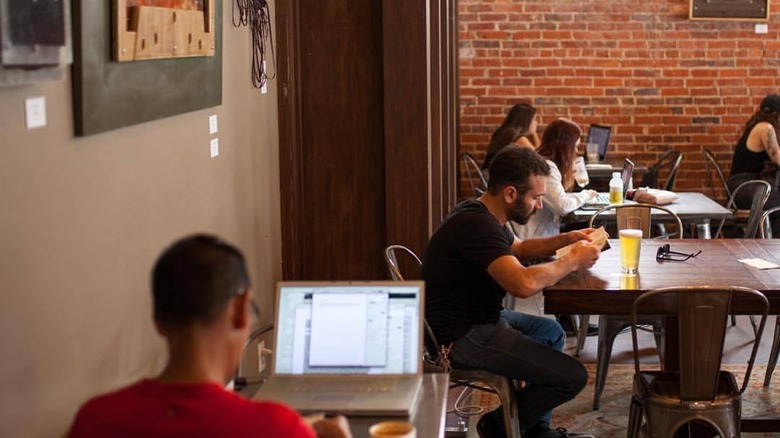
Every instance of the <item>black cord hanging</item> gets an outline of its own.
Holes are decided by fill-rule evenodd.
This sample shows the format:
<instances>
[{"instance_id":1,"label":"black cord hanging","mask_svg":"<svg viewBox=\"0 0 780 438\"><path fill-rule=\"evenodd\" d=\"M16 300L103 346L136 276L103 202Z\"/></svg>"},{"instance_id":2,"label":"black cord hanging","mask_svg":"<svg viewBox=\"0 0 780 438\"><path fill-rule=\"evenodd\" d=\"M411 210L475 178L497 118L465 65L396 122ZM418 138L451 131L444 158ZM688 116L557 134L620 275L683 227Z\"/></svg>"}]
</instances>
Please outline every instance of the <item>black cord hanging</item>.
<instances>
[{"instance_id":1,"label":"black cord hanging","mask_svg":"<svg viewBox=\"0 0 780 438\"><path fill-rule=\"evenodd\" d=\"M275 58L273 44L273 38L269 8L268 4L266 0L234 0L232 12L232 19L234 27L245 26L249 26L252 37L252 83L255 88L262 88L267 82L267 80L275 77ZM266 39L269 44L271 61L274 62L274 73L268 76L266 60Z\"/></svg>"}]
</instances>

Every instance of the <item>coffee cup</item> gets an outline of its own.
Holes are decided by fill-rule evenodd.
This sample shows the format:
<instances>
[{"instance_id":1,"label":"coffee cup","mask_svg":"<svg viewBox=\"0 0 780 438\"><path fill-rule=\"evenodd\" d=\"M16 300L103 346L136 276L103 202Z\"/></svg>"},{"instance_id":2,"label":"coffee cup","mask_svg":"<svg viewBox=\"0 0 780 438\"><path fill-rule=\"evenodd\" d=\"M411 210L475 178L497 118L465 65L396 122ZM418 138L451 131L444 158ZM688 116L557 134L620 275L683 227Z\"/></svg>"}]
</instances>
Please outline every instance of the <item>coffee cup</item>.
<instances>
[{"instance_id":1,"label":"coffee cup","mask_svg":"<svg viewBox=\"0 0 780 438\"><path fill-rule=\"evenodd\" d=\"M385 421L372 425L369 429L369 434L371 438L416 438L416 429L411 423L403 421Z\"/></svg>"}]
</instances>

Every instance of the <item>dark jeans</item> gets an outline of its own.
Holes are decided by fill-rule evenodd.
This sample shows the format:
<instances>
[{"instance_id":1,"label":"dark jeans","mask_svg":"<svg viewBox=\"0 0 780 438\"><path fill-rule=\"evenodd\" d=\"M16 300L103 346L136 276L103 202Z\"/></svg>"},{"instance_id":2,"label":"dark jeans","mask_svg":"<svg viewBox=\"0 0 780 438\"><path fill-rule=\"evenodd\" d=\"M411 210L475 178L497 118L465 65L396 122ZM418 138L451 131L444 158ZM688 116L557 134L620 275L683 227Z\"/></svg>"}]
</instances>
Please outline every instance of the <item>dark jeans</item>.
<instances>
[{"instance_id":1,"label":"dark jeans","mask_svg":"<svg viewBox=\"0 0 780 438\"><path fill-rule=\"evenodd\" d=\"M454 364L464 368L480 369L526 382L525 386L517 392L518 406L518 416L521 430L527 429L541 420L549 422L552 409L572 399L583 389L587 382L587 371L577 360L562 352L565 336L560 326L555 320L504 309L497 324L475 325L469 332L454 343L450 356Z\"/></svg>"},{"instance_id":2,"label":"dark jeans","mask_svg":"<svg viewBox=\"0 0 780 438\"><path fill-rule=\"evenodd\" d=\"M760 175L756 173L739 173L729 177L727 182L730 189L733 191L743 182L755 179L761 179ZM738 208L745 209L750 209L752 202L753 193L742 189L735 199ZM772 185L772 189L763 210L767 210L780 205L780 193L774 185L775 181L769 180L770 185ZM769 219L772 232L772 237L776 238L780 237L780 211L770 215Z\"/></svg>"}]
</instances>

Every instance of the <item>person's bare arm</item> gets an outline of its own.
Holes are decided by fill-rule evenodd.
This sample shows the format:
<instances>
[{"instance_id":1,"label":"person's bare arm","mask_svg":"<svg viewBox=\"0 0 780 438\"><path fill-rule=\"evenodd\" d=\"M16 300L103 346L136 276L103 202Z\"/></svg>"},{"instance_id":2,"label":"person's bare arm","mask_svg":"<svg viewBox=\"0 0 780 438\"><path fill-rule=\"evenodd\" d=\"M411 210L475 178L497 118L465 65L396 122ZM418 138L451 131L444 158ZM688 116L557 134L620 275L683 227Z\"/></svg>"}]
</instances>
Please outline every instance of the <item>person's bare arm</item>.
<instances>
[{"instance_id":1,"label":"person's bare arm","mask_svg":"<svg viewBox=\"0 0 780 438\"><path fill-rule=\"evenodd\" d=\"M763 139L765 149L771 161L776 164L780 164L780 147L775 129L770 124Z\"/></svg>"},{"instance_id":2,"label":"person's bare arm","mask_svg":"<svg viewBox=\"0 0 780 438\"><path fill-rule=\"evenodd\" d=\"M577 230L553 236L540 238L534 238L523 240L515 239L512 245L512 252L519 258L521 262L529 262L540 259L550 257L560 248L580 240L590 241L589 234L595 230L591 228Z\"/></svg>"},{"instance_id":3,"label":"person's bare arm","mask_svg":"<svg viewBox=\"0 0 780 438\"><path fill-rule=\"evenodd\" d=\"M499 284L505 290L512 295L523 298L532 296L543 289L556 283L567 274L576 270L591 267L598 260L601 249L584 241L580 241L566 256L551 262L525 267L520 262L516 257L508 255L497 258L488 267L488 272Z\"/></svg>"}]
</instances>

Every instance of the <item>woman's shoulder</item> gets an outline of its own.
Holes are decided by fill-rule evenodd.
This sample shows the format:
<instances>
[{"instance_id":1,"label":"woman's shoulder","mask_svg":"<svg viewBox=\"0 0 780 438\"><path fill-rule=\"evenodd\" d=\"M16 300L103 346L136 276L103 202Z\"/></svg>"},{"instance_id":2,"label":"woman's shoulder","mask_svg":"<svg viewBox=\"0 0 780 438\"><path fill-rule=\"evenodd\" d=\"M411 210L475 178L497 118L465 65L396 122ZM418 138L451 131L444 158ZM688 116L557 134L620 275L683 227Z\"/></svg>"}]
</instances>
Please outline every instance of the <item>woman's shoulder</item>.
<instances>
[{"instance_id":1,"label":"woman's shoulder","mask_svg":"<svg viewBox=\"0 0 780 438\"><path fill-rule=\"evenodd\" d=\"M750 129L751 134L754 133L761 133L765 132L769 130L773 130L774 126L770 123L766 121L761 121L757 123Z\"/></svg>"}]
</instances>

